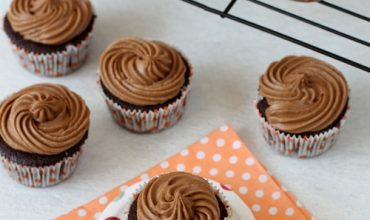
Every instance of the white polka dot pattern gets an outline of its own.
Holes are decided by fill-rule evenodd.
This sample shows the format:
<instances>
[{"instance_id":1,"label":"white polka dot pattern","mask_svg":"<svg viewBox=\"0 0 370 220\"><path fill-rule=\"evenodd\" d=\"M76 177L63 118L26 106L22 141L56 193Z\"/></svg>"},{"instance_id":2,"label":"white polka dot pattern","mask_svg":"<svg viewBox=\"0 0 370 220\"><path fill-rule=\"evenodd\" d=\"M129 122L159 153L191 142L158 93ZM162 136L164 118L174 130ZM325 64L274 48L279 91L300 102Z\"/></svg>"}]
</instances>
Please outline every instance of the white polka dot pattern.
<instances>
[{"instance_id":1,"label":"white polka dot pattern","mask_svg":"<svg viewBox=\"0 0 370 220\"><path fill-rule=\"evenodd\" d=\"M139 180L146 180L161 173L176 171L180 171L191 172L209 179L213 179L224 184L225 189L230 189L240 196L249 206L257 219L270 220L282 219L293 220L315 220L297 199L282 185L259 163L245 145L238 137L231 127L227 126L222 126L211 135L203 137L199 141L189 148L183 150L175 156L161 162L156 166L141 175L134 181L123 184L116 188L114 193L124 193L129 186ZM112 194L106 194L95 199L91 206L87 205L74 210L69 218L62 218L56 220L66 220L70 219L85 220L90 220L99 219L104 209L114 197Z\"/></svg>"}]
</instances>

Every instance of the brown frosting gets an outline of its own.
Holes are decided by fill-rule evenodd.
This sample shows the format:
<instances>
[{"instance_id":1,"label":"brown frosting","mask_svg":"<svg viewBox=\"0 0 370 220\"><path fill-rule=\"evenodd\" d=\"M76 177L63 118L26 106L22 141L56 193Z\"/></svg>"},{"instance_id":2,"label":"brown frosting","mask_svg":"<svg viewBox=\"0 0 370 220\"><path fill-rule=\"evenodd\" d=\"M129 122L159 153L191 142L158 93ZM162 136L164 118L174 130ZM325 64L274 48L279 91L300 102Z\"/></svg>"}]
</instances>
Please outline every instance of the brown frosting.
<instances>
[{"instance_id":1,"label":"brown frosting","mask_svg":"<svg viewBox=\"0 0 370 220\"><path fill-rule=\"evenodd\" d=\"M145 187L138 197L138 205L137 214L138 220L146 220L151 219L164 220L213 220L220 219L220 210L217 199L214 192L208 182L202 178L191 174L180 172L175 172L173 173L165 174L151 180Z\"/></svg>"},{"instance_id":2,"label":"brown frosting","mask_svg":"<svg viewBox=\"0 0 370 220\"><path fill-rule=\"evenodd\" d=\"M0 135L11 148L24 152L42 155L51 155L58 154L67 150L77 144L84 136L88 130L89 126L89 110L84 101L80 96L61 85L53 84L37 84L25 88L6 99L0 106Z\"/></svg>"},{"instance_id":3,"label":"brown frosting","mask_svg":"<svg viewBox=\"0 0 370 220\"><path fill-rule=\"evenodd\" d=\"M149 41L137 38L132 39L125 39L117 41L111 44L102 55L100 61L100 74L102 82L109 90L113 95L126 102L141 106L154 105L164 103L177 95L181 90L185 82L186 65L180 53L164 43L156 41Z\"/></svg>"},{"instance_id":4,"label":"brown frosting","mask_svg":"<svg viewBox=\"0 0 370 220\"><path fill-rule=\"evenodd\" d=\"M90 0L13 0L8 15L8 19L13 29L21 34L26 39L35 42L50 45L60 45L66 43L83 32L87 28L93 17L93 9Z\"/></svg>"},{"instance_id":5,"label":"brown frosting","mask_svg":"<svg viewBox=\"0 0 370 220\"><path fill-rule=\"evenodd\" d=\"M342 73L332 66L324 62L311 57L301 56L288 56L280 61L272 63L265 74L260 79L260 95L267 99L269 106L266 111L266 116L271 126L282 131L297 134L307 132L317 132L326 129L339 117L347 103L348 95L348 88L347 83Z\"/></svg>"}]
</instances>

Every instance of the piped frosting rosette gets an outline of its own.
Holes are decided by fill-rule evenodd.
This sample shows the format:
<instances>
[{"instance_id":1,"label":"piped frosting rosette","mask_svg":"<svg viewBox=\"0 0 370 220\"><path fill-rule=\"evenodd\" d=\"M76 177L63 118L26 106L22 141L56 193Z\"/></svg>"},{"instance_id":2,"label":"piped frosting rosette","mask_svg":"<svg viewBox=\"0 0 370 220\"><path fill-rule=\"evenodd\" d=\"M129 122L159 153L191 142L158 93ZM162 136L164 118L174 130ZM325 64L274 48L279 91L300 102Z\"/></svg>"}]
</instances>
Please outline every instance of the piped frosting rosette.
<instances>
[{"instance_id":1,"label":"piped frosting rosette","mask_svg":"<svg viewBox=\"0 0 370 220\"><path fill-rule=\"evenodd\" d=\"M87 134L89 127L89 110L81 97L64 86L55 84L37 84L23 89L9 97L1 104L0 111L0 133L1 137L9 147L16 151L22 152L31 155L40 155L45 157L60 154L80 143ZM67 178L73 171L76 166L80 151L72 155L67 155L63 160L49 166L37 167L32 167L24 166L9 158L1 158L6 168L7 167L11 174L17 181L29 186L38 187L43 187L55 184Z\"/></svg>"},{"instance_id":2,"label":"piped frosting rosette","mask_svg":"<svg viewBox=\"0 0 370 220\"><path fill-rule=\"evenodd\" d=\"M89 0L13 0L8 14L8 18L14 30L22 35L26 39L35 42L50 45L58 45L66 43L83 32L89 25L93 16L93 11L92 6Z\"/></svg>"},{"instance_id":3,"label":"piped frosting rosette","mask_svg":"<svg viewBox=\"0 0 370 220\"><path fill-rule=\"evenodd\" d=\"M13 0L7 16L7 20L10 24L12 30L21 35L23 39L33 43L35 45L39 44L53 46L63 46L65 49L61 51L50 53L40 53L24 47L23 45L17 45L17 42L11 42L13 50L24 67L30 71L38 75L51 76L62 76L78 68L85 60L88 54L89 44L93 33L87 34L85 38L79 42L70 43L74 39L86 31L94 18L93 6L89 0Z\"/></svg>"},{"instance_id":4,"label":"piped frosting rosette","mask_svg":"<svg viewBox=\"0 0 370 220\"><path fill-rule=\"evenodd\" d=\"M176 50L164 43L157 41L150 41L137 38L130 38L117 41L111 44L101 56L99 72L102 86L110 93L111 97L105 93L105 99L114 117L118 123L132 131L139 132L152 132L164 129L173 125L182 117L186 103L186 99L190 89L190 82L192 73L192 69L187 60ZM163 104L171 100L173 101L167 104ZM122 106L122 102L128 104Z\"/></svg>"},{"instance_id":5,"label":"piped frosting rosette","mask_svg":"<svg viewBox=\"0 0 370 220\"><path fill-rule=\"evenodd\" d=\"M215 220L220 219L220 208L214 191L206 180L194 175L183 173L172 173L155 178L148 183L140 194L137 201L137 214L138 220L151 219L185 220L189 219L200 220Z\"/></svg>"},{"instance_id":6,"label":"piped frosting rosette","mask_svg":"<svg viewBox=\"0 0 370 220\"><path fill-rule=\"evenodd\" d=\"M240 219L254 220L253 214L237 195L219 183L211 180L206 180L200 177L185 173L179 172L164 174L149 181L137 183L128 188L124 192L108 205L100 217L99 220L113 219L115 218L124 220L131 219L132 214L139 220L145 219L169 219L180 220L184 219L205 220L216 220L221 219L223 215L228 215L221 220L242 220ZM137 204L137 213L132 213L132 206L135 201ZM226 207L221 215L220 205Z\"/></svg>"},{"instance_id":7,"label":"piped frosting rosette","mask_svg":"<svg viewBox=\"0 0 370 220\"><path fill-rule=\"evenodd\" d=\"M316 156L326 151L332 147L339 133L340 128L344 123L347 117L348 110L348 88L347 83L343 75L334 67L324 62L310 57L300 56L288 56L280 61L272 63L266 72L260 79L259 94L264 98L268 105L263 115L258 108L258 103L256 103L257 109L264 133L264 136L268 143L278 151L288 155L303 157L311 157Z\"/></svg>"}]
</instances>

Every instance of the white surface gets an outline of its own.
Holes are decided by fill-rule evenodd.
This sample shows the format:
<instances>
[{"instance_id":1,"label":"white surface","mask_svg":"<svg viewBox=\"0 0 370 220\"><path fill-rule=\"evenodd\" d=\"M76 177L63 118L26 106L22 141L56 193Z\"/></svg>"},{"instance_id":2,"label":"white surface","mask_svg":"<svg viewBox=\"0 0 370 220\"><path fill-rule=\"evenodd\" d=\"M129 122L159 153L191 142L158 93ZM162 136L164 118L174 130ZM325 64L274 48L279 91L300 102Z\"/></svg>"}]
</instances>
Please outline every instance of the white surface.
<instances>
[{"instance_id":1,"label":"white surface","mask_svg":"<svg viewBox=\"0 0 370 220\"><path fill-rule=\"evenodd\" d=\"M248 27L211 15L177 0L94 0L98 17L92 49L87 64L73 74L63 78L53 79L37 77L25 71L18 65L8 46L5 34L0 32L0 60L1 72L0 77L1 99L24 86L39 82L55 82L65 84L85 98L92 112L90 133L80 165L71 179L57 186L46 189L31 189L17 184L7 176L7 172L0 168L0 219L51 219L95 198L113 187L131 178L167 157L175 153L222 124L230 122L253 152L298 198L319 219L332 220L351 219L355 220L370 219L369 203L370 199L370 134L369 98L370 90L370 74L361 71L303 48ZM259 77L271 62L291 54L302 54L314 56L332 63L344 72L351 88L351 117L343 131L339 141L331 151L315 159L300 160L284 157L272 151L265 143L258 129L258 124L253 107ZM96 85L97 76L96 72L99 56L109 42L124 36L138 36L162 40L178 46L191 60L196 73L187 111L182 121L174 127L158 134L148 135L133 134L121 128L113 122ZM245 1L240 0L231 12L293 35L370 66L370 49L261 8ZM319 5L301 3L285 0L270 0L271 3L293 11L367 40L370 35L370 24ZM364 14L370 15L370 2L366 0L330 0ZM11 0L0 0L0 14L4 15ZM226 0L206 0L216 5L224 5Z\"/></svg>"}]
</instances>

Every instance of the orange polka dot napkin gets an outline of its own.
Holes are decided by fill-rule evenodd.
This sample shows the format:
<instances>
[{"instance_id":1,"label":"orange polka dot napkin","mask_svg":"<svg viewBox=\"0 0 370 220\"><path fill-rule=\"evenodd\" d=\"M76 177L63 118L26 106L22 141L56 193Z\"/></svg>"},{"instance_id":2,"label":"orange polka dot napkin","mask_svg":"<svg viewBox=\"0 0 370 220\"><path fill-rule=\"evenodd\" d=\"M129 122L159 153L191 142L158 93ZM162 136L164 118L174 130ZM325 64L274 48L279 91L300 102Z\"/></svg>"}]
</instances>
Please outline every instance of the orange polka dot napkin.
<instances>
[{"instance_id":1,"label":"orange polka dot napkin","mask_svg":"<svg viewBox=\"0 0 370 220\"><path fill-rule=\"evenodd\" d=\"M240 139L236 132L229 126L223 126L207 136L204 137L186 149L162 162L135 178L113 189L105 194L94 200L73 210L69 213L58 217L57 220L93 220L98 219L101 213L109 203L130 185L165 172L178 171L192 172L203 177L215 180L229 187L240 196L243 201L250 207L257 220L312 220L314 218L291 193L274 178L266 169L254 156Z\"/></svg>"}]
</instances>

